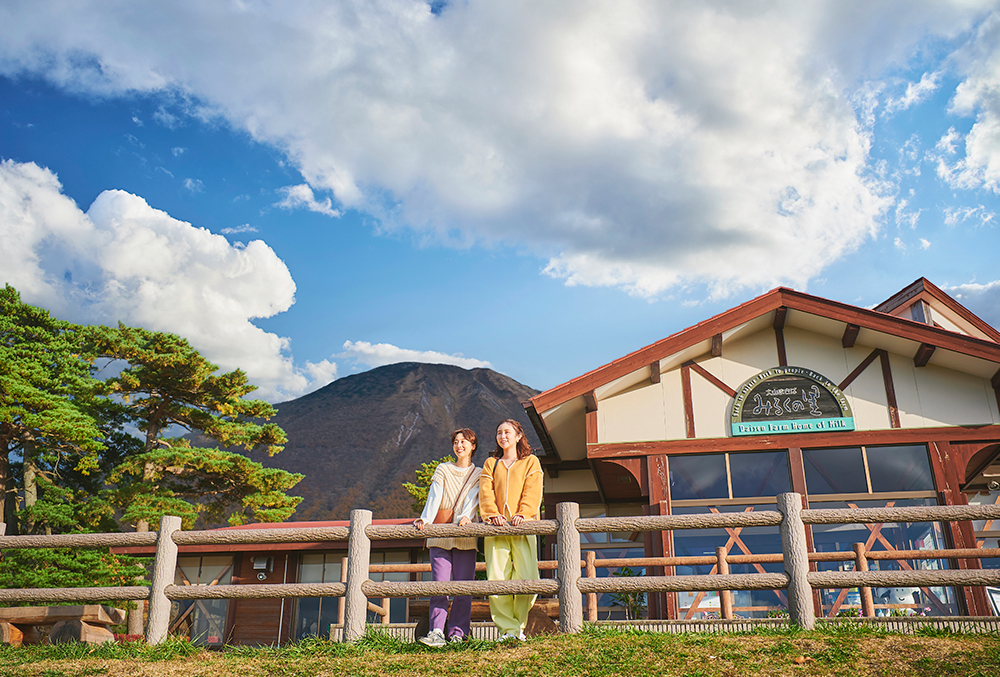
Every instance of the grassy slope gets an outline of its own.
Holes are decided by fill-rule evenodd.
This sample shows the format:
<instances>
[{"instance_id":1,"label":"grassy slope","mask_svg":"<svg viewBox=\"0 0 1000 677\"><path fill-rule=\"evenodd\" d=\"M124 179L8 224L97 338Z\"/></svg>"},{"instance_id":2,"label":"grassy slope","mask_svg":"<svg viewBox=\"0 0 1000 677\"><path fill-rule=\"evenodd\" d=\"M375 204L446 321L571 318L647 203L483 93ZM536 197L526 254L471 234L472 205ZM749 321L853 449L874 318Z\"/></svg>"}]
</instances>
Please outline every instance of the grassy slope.
<instances>
[{"instance_id":1,"label":"grassy slope","mask_svg":"<svg viewBox=\"0 0 1000 677\"><path fill-rule=\"evenodd\" d=\"M1000 637L993 635L896 635L864 629L807 632L773 631L738 634L669 634L591 630L577 636L557 636L501 645L493 643L471 642L438 650L370 634L353 646L313 640L275 649L230 648L222 652L208 652L176 641L156 648L112 645L99 647L73 646L0 648L0 675L50 677L68 676L167 677L194 675L209 677L387 675L409 676L474 675L480 677L530 675L553 677L584 675L638 677L645 674L690 677L762 675L849 675L994 677L1000 674Z\"/></svg>"}]
</instances>

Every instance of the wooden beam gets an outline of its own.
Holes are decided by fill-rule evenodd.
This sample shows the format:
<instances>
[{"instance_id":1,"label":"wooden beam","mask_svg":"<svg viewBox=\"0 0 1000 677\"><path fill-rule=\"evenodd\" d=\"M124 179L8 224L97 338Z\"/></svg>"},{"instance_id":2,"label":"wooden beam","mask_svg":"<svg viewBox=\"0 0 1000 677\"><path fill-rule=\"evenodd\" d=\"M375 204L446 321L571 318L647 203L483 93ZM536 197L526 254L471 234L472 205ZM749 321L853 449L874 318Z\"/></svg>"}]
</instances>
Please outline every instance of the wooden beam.
<instances>
[{"instance_id":1,"label":"wooden beam","mask_svg":"<svg viewBox=\"0 0 1000 677\"><path fill-rule=\"evenodd\" d=\"M711 357L722 357L722 342L723 338L721 333L713 335L711 343Z\"/></svg>"},{"instance_id":2,"label":"wooden beam","mask_svg":"<svg viewBox=\"0 0 1000 677\"><path fill-rule=\"evenodd\" d=\"M910 315L913 320L924 324L931 324L925 314L923 301L919 299L910 306Z\"/></svg>"},{"instance_id":3,"label":"wooden beam","mask_svg":"<svg viewBox=\"0 0 1000 677\"><path fill-rule=\"evenodd\" d=\"M880 348L879 353L887 401L887 405L889 410L890 424L892 428L901 428L900 423L896 398L895 394L888 353L884 350Z\"/></svg>"},{"instance_id":4,"label":"wooden beam","mask_svg":"<svg viewBox=\"0 0 1000 677\"><path fill-rule=\"evenodd\" d=\"M777 353L778 365L783 367L787 365L787 358L783 331L788 309L785 307L780 307L775 310L775 315L773 323L773 327L775 332L775 336Z\"/></svg>"},{"instance_id":5,"label":"wooden beam","mask_svg":"<svg viewBox=\"0 0 1000 677\"><path fill-rule=\"evenodd\" d=\"M994 389L1000 388L1000 368L994 375L993 375L991 379L991 384Z\"/></svg>"},{"instance_id":6,"label":"wooden beam","mask_svg":"<svg viewBox=\"0 0 1000 677\"><path fill-rule=\"evenodd\" d=\"M704 378L731 397L736 397L736 391L709 372L700 365L692 361L691 361L684 364L695 371Z\"/></svg>"},{"instance_id":7,"label":"wooden beam","mask_svg":"<svg viewBox=\"0 0 1000 677\"><path fill-rule=\"evenodd\" d=\"M735 451L787 449L791 447L810 448L829 446L843 446L913 444L943 441L961 443L1000 443L1000 425L953 426L930 428L889 429L819 433L784 434L780 435L667 440L623 443L588 444L588 458L606 458L622 456L646 456L658 454L678 454Z\"/></svg>"},{"instance_id":8,"label":"wooden beam","mask_svg":"<svg viewBox=\"0 0 1000 677\"><path fill-rule=\"evenodd\" d=\"M531 424L539 438L546 458L550 458L557 463L560 459L558 452L550 436L544 421L538 413L532 401L528 400L521 403L528 417Z\"/></svg>"},{"instance_id":9,"label":"wooden beam","mask_svg":"<svg viewBox=\"0 0 1000 677\"><path fill-rule=\"evenodd\" d=\"M681 374L683 398L684 415L686 435L689 438L695 438L695 426L691 385L690 372L690 366L684 364L681 369Z\"/></svg>"},{"instance_id":10,"label":"wooden beam","mask_svg":"<svg viewBox=\"0 0 1000 677\"><path fill-rule=\"evenodd\" d=\"M547 508L550 503L553 507L560 502L573 502L583 504L602 504L604 502L599 492L594 491L592 492L545 492L545 501Z\"/></svg>"},{"instance_id":11,"label":"wooden beam","mask_svg":"<svg viewBox=\"0 0 1000 677\"><path fill-rule=\"evenodd\" d=\"M656 360L649 365L650 375L650 380L651 384L656 384L661 382L660 361Z\"/></svg>"},{"instance_id":12,"label":"wooden beam","mask_svg":"<svg viewBox=\"0 0 1000 677\"><path fill-rule=\"evenodd\" d=\"M837 387L841 390L845 389L879 356L879 350L877 349L872 351Z\"/></svg>"},{"instance_id":13,"label":"wooden beam","mask_svg":"<svg viewBox=\"0 0 1000 677\"><path fill-rule=\"evenodd\" d=\"M788 308L783 306L775 309L775 314L773 322L773 329L781 329L784 327L785 321L787 314Z\"/></svg>"},{"instance_id":14,"label":"wooden beam","mask_svg":"<svg viewBox=\"0 0 1000 677\"><path fill-rule=\"evenodd\" d=\"M595 394L593 390L592 390L585 394L584 395L584 400L587 414L592 413L598 411L598 403Z\"/></svg>"},{"instance_id":15,"label":"wooden beam","mask_svg":"<svg viewBox=\"0 0 1000 677\"><path fill-rule=\"evenodd\" d=\"M927 365L936 348L933 344L922 343L919 347L914 357L914 365L919 368Z\"/></svg>"},{"instance_id":16,"label":"wooden beam","mask_svg":"<svg viewBox=\"0 0 1000 677\"><path fill-rule=\"evenodd\" d=\"M857 338L860 331L860 325L850 324L850 323L846 325L844 333L842 337L842 346L845 348L850 348L854 347Z\"/></svg>"},{"instance_id":17,"label":"wooden beam","mask_svg":"<svg viewBox=\"0 0 1000 677\"><path fill-rule=\"evenodd\" d=\"M931 343L942 349L1000 364L1000 342L973 337L879 312L812 296L786 288L778 288L739 306L643 348L533 397L532 401L539 412L545 412L557 405L583 395L587 392L675 353L765 314L782 308L791 309L917 342Z\"/></svg>"}]
</instances>

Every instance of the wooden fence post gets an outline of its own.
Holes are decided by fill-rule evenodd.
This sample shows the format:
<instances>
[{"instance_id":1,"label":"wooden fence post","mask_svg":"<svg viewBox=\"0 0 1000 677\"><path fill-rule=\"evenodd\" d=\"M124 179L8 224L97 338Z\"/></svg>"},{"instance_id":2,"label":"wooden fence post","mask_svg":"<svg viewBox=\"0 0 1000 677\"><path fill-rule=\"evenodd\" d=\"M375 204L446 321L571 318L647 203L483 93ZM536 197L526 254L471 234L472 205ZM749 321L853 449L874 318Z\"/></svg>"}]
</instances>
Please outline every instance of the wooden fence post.
<instances>
[{"instance_id":1,"label":"wooden fence post","mask_svg":"<svg viewBox=\"0 0 1000 677\"><path fill-rule=\"evenodd\" d=\"M587 622L597 622L598 595L595 593L586 593L586 616ZM588 578L596 578L596 553L592 549L585 552L585 576Z\"/></svg>"},{"instance_id":2,"label":"wooden fence post","mask_svg":"<svg viewBox=\"0 0 1000 677\"><path fill-rule=\"evenodd\" d=\"M350 529L348 551L348 566L345 596L345 619L343 631L343 642L355 642L364 635L366 622L368 602L362 587L369 578L370 554L370 541L365 530L372 522L372 511L357 509L350 512Z\"/></svg>"},{"instance_id":3,"label":"wooden fence post","mask_svg":"<svg viewBox=\"0 0 1000 677\"><path fill-rule=\"evenodd\" d=\"M787 593L790 621L803 629L812 630L815 626L812 592L807 576L809 570L808 551L804 525L801 518L802 498L799 493L789 492L777 495L777 506L783 517L780 527L785 572L789 577Z\"/></svg>"},{"instance_id":4,"label":"wooden fence post","mask_svg":"<svg viewBox=\"0 0 1000 677\"><path fill-rule=\"evenodd\" d=\"M866 617L875 617L873 597L871 587L859 586L860 597L862 608L862 615ZM855 570L859 572L864 572L868 571L868 562L866 554L866 547L864 543L854 543L853 548L855 555Z\"/></svg>"},{"instance_id":5,"label":"wooden fence post","mask_svg":"<svg viewBox=\"0 0 1000 677\"><path fill-rule=\"evenodd\" d=\"M720 605L720 612L721 618L732 621L733 615L732 591L727 589L719 589ZM729 568L727 558L727 551L725 547L717 547L716 552L718 571L720 575L729 575Z\"/></svg>"},{"instance_id":6,"label":"wooden fence post","mask_svg":"<svg viewBox=\"0 0 1000 677\"><path fill-rule=\"evenodd\" d=\"M340 626L342 634L345 621L346 596L338 599L338 619L337 624ZM341 571L340 582L346 583L347 579L348 559L347 557L342 557L341 562Z\"/></svg>"},{"instance_id":7,"label":"wooden fence post","mask_svg":"<svg viewBox=\"0 0 1000 677\"><path fill-rule=\"evenodd\" d=\"M559 608L560 632L575 634L582 630L583 622L582 596L577 585L581 575L581 558L580 535L576 528L576 521L579 516L579 504L565 501L556 505L558 526L557 537L558 548Z\"/></svg>"},{"instance_id":8,"label":"wooden fence post","mask_svg":"<svg viewBox=\"0 0 1000 677\"><path fill-rule=\"evenodd\" d=\"M176 572L178 548L173 539L173 534L181 529L181 517L165 515L160 520L149 600L149 609L145 637L147 645L157 645L166 639L168 632L171 607L171 602L165 595L165 588L174 583Z\"/></svg>"}]
</instances>

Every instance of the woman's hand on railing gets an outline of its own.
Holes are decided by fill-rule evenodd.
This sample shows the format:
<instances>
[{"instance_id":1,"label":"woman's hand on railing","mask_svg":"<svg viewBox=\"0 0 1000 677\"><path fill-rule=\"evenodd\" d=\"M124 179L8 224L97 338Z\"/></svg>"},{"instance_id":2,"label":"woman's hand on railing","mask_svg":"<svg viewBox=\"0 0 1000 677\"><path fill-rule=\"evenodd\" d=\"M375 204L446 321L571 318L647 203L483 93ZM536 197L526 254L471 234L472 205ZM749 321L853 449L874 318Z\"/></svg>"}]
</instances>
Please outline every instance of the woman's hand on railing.
<instances>
[{"instance_id":1,"label":"woman's hand on railing","mask_svg":"<svg viewBox=\"0 0 1000 677\"><path fill-rule=\"evenodd\" d=\"M516 514L512 516L510 522L511 526L519 526L524 520L523 516Z\"/></svg>"},{"instance_id":2,"label":"woman's hand on railing","mask_svg":"<svg viewBox=\"0 0 1000 677\"><path fill-rule=\"evenodd\" d=\"M423 531L424 527L424 521L420 518L414 519L413 526L416 527L419 531Z\"/></svg>"},{"instance_id":3,"label":"woman's hand on railing","mask_svg":"<svg viewBox=\"0 0 1000 677\"><path fill-rule=\"evenodd\" d=\"M487 521L491 524L495 526L506 526L507 522L506 518L502 515L496 515L496 516L489 517Z\"/></svg>"},{"instance_id":4,"label":"woman's hand on railing","mask_svg":"<svg viewBox=\"0 0 1000 677\"><path fill-rule=\"evenodd\" d=\"M464 516L462 517L461 517L458 523L458 526L465 526L471 523L471 521L468 517Z\"/></svg>"}]
</instances>

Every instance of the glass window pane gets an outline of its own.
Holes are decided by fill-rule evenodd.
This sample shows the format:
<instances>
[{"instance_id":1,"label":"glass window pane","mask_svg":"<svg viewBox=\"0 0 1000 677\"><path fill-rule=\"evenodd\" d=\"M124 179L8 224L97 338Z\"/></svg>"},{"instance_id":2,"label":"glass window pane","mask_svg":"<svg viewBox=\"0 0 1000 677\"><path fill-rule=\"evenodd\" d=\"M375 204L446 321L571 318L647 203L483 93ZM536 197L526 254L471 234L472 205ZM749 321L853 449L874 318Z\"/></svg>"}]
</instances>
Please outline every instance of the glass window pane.
<instances>
[{"instance_id":1,"label":"glass window pane","mask_svg":"<svg viewBox=\"0 0 1000 677\"><path fill-rule=\"evenodd\" d=\"M941 549L946 547L943 530L940 523L913 523L812 525L814 549L818 552L850 552L854 543L863 543L872 551L889 551ZM955 615L958 611L954 588L936 587L910 587L872 587L877 616L897 614ZM827 503L809 502L812 509L846 508L868 508L920 506L936 505L935 499L915 499L887 501L883 499L845 503ZM945 569L949 566L945 560L881 560L869 559L869 570ZM836 610L860 606L857 588L848 591L824 589L820 592L825 615L830 615ZM853 570L853 561L841 562L817 562L819 571Z\"/></svg>"},{"instance_id":2,"label":"glass window pane","mask_svg":"<svg viewBox=\"0 0 1000 677\"><path fill-rule=\"evenodd\" d=\"M299 569L299 582L306 583L317 583L322 582L323 578L324 556L321 554L302 554Z\"/></svg>"},{"instance_id":3,"label":"glass window pane","mask_svg":"<svg viewBox=\"0 0 1000 677\"><path fill-rule=\"evenodd\" d=\"M672 500L688 500L718 498L729 498L724 454L710 454L706 455L693 455L671 456L669 460L669 469Z\"/></svg>"},{"instance_id":4,"label":"glass window pane","mask_svg":"<svg viewBox=\"0 0 1000 677\"><path fill-rule=\"evenodd\" d=\"M739 453L730 454L730 468L732 479L733 497L741 497L778 496L778 494L791 491L787 452L783 451L769 452Z\"/></svg>"},{"instance_id":5,"label":"glass window pane","mask_svg":"<svg viewBox=\"0 0 1000 677\"><path fill-rule=\"evenodd\" d=\"M908 491L934 491L934 485L927 450L923 444L912 446L866 447L872 488L873 492Z\"/></svg>"},{"instance_id":6,"label":"glass window pane","mask_svg":"<svg viewBox=\"0 0 1000 677\"><path fill-rule=\"evenodd\" d=\"M810 495L819 494L868 493L861 447L848 447L845 448L803 450L803 455L807 488Z\"/></svg>"}]
</instances>

